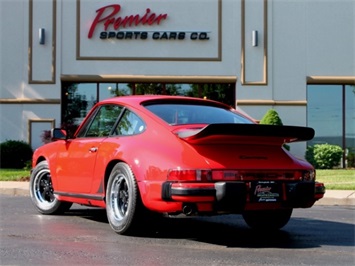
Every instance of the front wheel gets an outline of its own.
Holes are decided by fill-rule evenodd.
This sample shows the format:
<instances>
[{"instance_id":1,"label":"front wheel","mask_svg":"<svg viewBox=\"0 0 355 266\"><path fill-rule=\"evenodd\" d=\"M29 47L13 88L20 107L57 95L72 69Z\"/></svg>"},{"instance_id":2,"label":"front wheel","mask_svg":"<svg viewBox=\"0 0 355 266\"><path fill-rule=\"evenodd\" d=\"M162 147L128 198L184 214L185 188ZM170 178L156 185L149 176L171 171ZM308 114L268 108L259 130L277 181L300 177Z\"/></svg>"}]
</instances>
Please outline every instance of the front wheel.
<instances>
[{"instance_id":1,"label":"front wheel","mask_svg":"<svg viewBox=\"0 0 355 266\"><path fill-rule=\"evenodd\" d=\"M42 161L34 168L31 174L30 181L30 196L33 203L36 207L39 212L43 214L59 214L64 212L70 209L72 203L68 202L64 202L60 201L55 197L49 168L47 161Z\"/></svg>"},{"instance_id":2,"label":"front wheel","mask_svg":"<svg viewBox=\"0 0 355 266\"><path fill-rule=\"evenodd\" d=\"M112 229L119 234L131 234L137 226L141 209L142 209L140 199L137 183L130 167L126 164L121 162L116 164L112 170L108 180L106 192L106 210L109 223Z\"/></svg>"},{"instance_id":3,"label":"front wheel","mask_svg":"<svg viewBox=\"0 0 355 266\"><path fill-rule=\"evenodd\" d=\"M275 230L280 229L286 225L290 219L293 209L288 209L284 210L273 210L251 211L246 211L243 213L243 217L245 221L248 225L249 226L254 229L268 229Z\"/></svg>"}]
</instances>

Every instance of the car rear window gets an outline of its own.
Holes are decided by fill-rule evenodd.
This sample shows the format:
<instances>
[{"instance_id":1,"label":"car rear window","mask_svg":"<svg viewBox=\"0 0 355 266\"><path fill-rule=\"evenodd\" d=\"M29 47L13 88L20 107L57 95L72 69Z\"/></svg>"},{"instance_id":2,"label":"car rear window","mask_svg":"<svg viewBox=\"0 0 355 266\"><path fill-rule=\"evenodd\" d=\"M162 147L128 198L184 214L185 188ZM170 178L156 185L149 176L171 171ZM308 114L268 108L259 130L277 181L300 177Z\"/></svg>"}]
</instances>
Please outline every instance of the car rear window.
<instances>
[{"instance_id":1,"label":"car rear window","mask_svg":"<svg viewBox=\"0 0 355 266\"><path fill-rule=\"evenodd\" d=\"M147 109L171 125L192 124L202 124L225 123L245 123L250 124L254 122L245 117L241 115L230 110L215 106L204 105L190 104L181 104L173 103L175 104L168 103L170 104L156 104L144 105Z\"/></svg>"}]
</instances>

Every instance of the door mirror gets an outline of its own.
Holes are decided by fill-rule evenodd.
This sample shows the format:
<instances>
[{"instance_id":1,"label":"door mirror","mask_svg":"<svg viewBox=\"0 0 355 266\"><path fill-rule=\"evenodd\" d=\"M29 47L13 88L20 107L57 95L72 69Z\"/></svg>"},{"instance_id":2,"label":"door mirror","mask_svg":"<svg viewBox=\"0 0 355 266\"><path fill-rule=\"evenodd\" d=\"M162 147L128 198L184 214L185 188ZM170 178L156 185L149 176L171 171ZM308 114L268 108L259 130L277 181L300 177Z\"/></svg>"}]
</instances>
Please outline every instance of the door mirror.
<instances>
[{"instance_id":1,"label":"door mirror","mask_svg":"<svg viewBox=\"0 0 355 266\"><path fill-rule=\"evenodd\" d=\"M59 140L66 140L67 138L67 131L64 129L57 128L53 128L51 131L51 137L52 141Z\"/></svg>"}]
</instances>

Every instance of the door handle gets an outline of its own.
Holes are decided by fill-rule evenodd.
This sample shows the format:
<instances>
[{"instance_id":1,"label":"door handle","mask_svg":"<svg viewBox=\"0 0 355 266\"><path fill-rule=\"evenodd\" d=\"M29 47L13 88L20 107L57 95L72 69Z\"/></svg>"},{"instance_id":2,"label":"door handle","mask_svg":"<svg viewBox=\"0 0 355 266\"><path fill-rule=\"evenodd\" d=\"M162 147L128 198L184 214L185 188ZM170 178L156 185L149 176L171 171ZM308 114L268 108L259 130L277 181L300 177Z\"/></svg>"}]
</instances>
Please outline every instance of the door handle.
<instances>
[{"instance_id":1,"label":"door handle","mask_svg":"<svg viewBox=\"0 0 355 266\"><path fill-rule=\"evenodd\" d=\"M97 152L98 148L96 147L92 147L89 149L90 150L88 151L92 153Z\"/></svg>"}]
</instances>

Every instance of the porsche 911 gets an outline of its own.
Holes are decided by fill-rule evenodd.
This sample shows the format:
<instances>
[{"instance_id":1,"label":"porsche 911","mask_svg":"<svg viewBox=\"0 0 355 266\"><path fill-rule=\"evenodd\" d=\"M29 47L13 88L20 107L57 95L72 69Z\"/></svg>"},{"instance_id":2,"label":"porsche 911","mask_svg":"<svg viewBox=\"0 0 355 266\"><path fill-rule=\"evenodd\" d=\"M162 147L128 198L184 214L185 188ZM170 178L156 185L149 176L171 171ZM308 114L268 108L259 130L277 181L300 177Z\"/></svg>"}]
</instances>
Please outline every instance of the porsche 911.
<instances>
[{"instance_id":1,"label":"porsche 911","mask_svg":"<svg viewBox=\"0 0 355 266\"><path fill-rule=\"evenodd\" d=\"M207 215L241 214L248 226L257 229L280 229L288 223L294 208L309 208L318 200L322 198L325 192L324 184L317 182L314 167L306 161L295 157L283 145L287 143L312 140L315 131L310 127L262 125L240 110L216 101L182 96L146 95L116 97L101 101L93 107L74 134L70 134L63 128L54 128L51 132L51 142L38 148L33 154L30 188L31 199L38 211L43 214L58 214L68 211L73 203L89 206L104 208L111 228L118 234L131 234L140 229L150 214L198 216Z\"/></svg>"}]
</instances>

